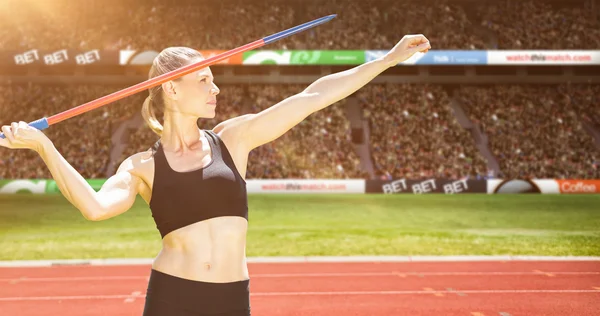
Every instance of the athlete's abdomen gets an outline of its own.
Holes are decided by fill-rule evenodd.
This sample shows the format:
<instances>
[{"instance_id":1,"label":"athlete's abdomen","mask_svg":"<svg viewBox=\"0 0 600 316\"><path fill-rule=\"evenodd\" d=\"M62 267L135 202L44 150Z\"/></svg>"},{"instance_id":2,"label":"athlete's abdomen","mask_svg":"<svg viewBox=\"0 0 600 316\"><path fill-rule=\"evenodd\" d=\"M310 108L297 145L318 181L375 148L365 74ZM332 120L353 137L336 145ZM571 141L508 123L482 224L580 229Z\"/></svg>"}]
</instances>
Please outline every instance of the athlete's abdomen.
<instances>
[{"instance_id":1,"label":"athlete's abdomen","mask_svg":"<svg viewBox=\"0 0 600 316\"><path fill-rule=\"evenodd\" d=\"M209 219L180 228L166 235L163 240L163 247L153 263L152 268L168 274L187 279L208 282L233 282L248 279L248 272L245 257L246 238L248 223L245 218L234 216L223 216Z\"/></svg>"}]
</instances>

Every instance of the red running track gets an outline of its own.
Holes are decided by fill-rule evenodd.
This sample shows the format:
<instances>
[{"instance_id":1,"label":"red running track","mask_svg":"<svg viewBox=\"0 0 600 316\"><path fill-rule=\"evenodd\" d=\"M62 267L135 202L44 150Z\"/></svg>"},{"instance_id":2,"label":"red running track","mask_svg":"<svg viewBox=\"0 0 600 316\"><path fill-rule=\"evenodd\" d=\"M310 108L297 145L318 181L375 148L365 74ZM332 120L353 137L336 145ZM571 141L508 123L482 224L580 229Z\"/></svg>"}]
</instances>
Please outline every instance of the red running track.
<instances>
[{"instance_id":1,"label":"red running track","mask_svg":"<svg viewBox=\"0 0 600 316\"><path fill-rule=\"evenodd\" d=\"M600 261L499 261L489 262L306 263L249 264L251 279L251 307L253 316L352 315L358 316L383 315L500 316L543 315L553 316L578 315L600 315ZM62 266L39 268L0 268L0 315L19 316L41 315L80 316L109 315L142 315L150 266Z\"/></svg>"}]
</instances>

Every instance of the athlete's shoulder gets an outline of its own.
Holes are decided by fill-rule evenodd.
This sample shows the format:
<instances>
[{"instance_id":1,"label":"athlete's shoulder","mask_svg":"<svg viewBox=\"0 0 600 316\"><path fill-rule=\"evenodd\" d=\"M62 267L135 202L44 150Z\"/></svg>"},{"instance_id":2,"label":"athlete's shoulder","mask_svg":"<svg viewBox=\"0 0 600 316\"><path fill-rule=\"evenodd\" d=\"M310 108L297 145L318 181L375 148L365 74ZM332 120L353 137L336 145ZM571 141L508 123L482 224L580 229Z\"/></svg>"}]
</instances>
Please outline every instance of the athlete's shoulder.
<instances>
[{"instance_id":1,"label":"athlete's shoulder","mask_svg":"<svg viewBox=\"0 0 600 316\"><path fill-rule=\"evenodd\" d=\"M132 172L141 171L150 166L153 165L154 160L153 149L152 148L148 149L148 150L136 153L130 156L123 161L119 167L117 172L122 171L127 171Z\"/></svg>"},{"instance_id":2,"label":"athlete's shoulder","mask_svg":"<svg viewBox=\"0 0 600 316\"><path fill-rule=\"evenodd\" d=\"M238 130L254 116L254 114L244 114L224 121L216 125L212 130L214 133L219 134L223 132L231 132L235 130Z\"/></svg>"},{"instance_id":3,"label":"athlete's shoulder","mask_svg":"<svg viewBox=\"0 0 600 316\"><path fill-rule=\"evenodd\" d=\"M248 124L253 116L256 114L244 114L224 121L215 126L212 131L224 142L230 153L234 155L236 151L242 150L246 154L249 152L245 136Z\"/></svg>"}]
</instances>

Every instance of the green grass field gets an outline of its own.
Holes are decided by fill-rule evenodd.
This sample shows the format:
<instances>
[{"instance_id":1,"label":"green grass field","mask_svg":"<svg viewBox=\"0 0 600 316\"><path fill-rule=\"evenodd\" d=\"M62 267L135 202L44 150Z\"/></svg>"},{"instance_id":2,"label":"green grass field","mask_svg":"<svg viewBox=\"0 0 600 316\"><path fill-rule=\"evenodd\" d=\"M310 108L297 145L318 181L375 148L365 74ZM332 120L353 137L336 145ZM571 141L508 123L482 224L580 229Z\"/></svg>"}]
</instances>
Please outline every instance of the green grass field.
<instances>
[{"instance_id":1,"label":"green grass field","mask_svg":"<svg viewBox=\"0 0 600 316\"><path fill-rule=\"evenodd\" d=\"M318 195L249 195L250 219L247 248L247 256L364 255L576 255L600 256L600 195ZM101 222L86 221L79 212L61 196L0 195L0 260L22 260L37 259L155 257L160 249L161 240L147 205L140 198L131 210L117 217Z\"/></svg>"}]
</instances>

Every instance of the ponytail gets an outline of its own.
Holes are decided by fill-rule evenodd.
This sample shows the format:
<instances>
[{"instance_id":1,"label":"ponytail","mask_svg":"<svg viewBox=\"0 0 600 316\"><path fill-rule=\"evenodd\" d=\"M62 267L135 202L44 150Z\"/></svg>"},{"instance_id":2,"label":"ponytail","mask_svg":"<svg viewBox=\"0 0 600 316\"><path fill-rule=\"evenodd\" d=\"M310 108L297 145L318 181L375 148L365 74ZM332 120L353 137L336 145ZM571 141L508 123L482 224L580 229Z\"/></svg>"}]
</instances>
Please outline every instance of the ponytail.
<instances>
[{"instance_id":1,"label":"ponytail","mask_svg":"<svg viewBox=\"0 0 600 316\"><path fill-rule=\"evenodd\" d=\"M163 127L156 117L153 107L153 100L149 95L144 101L141 113L146 123L151 129L155 133L160 137L163 131Z\"/></svg>"}]
</instances>

